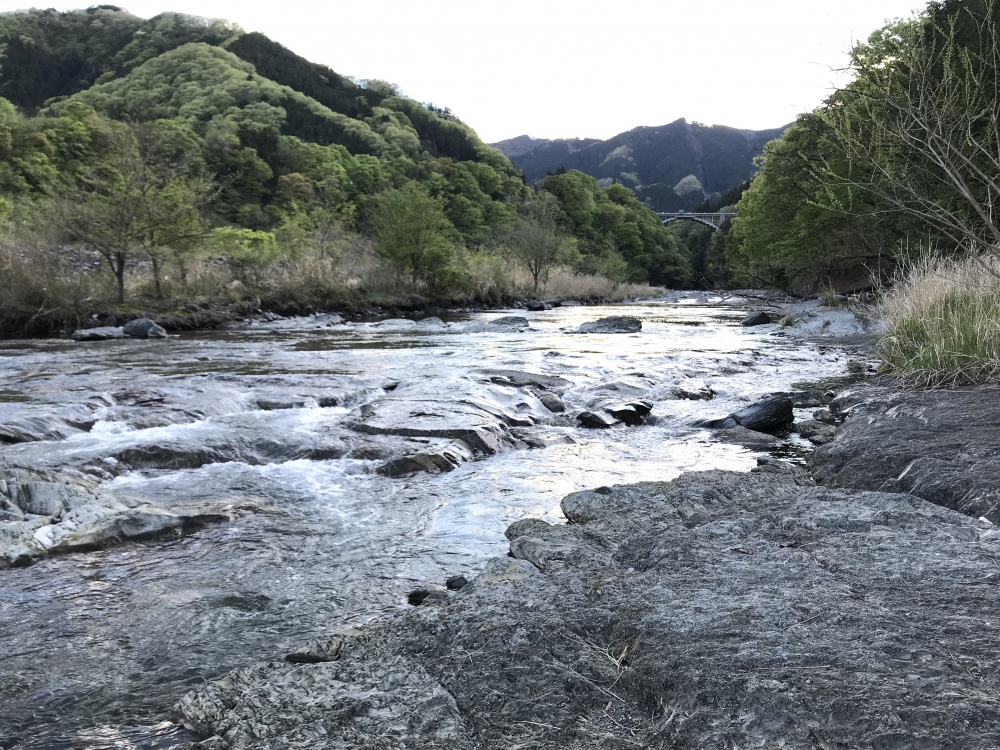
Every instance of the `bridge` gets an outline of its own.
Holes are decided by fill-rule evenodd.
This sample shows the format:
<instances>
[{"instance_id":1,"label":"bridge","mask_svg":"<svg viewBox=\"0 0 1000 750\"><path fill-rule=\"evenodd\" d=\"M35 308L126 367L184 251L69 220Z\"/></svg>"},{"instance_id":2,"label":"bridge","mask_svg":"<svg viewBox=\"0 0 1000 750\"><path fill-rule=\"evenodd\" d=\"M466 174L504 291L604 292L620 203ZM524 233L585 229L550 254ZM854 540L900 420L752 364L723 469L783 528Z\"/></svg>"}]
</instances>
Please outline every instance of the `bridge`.
<instances>
[{"instance_id":1,"label":"bridge","mask_svg":"<svg viewBox=\"0 0 1000 750\"><path fill-rule=\"evenodd\" d=\"M678 211L680 212L657 212L663 224L667 225L675 221L682 220L693 221L708 226L714 230L719 229L724 221L735 216L735 212L694 213L690 212Z\"/></svg>"}]
</instances>

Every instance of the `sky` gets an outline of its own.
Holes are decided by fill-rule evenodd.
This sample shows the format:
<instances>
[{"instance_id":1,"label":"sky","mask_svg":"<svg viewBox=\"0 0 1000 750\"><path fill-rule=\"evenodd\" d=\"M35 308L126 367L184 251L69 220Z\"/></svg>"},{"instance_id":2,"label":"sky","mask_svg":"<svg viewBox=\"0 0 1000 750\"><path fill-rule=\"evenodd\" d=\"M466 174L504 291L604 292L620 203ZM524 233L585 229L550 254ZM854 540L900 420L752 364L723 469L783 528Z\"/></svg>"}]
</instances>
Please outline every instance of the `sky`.
<instances>
[{"instance_id":1,"label":"sky","mask_svg":"<svg viewBox=\"0 0 1000 750\"><path fill-rule=\"evenodd\" d=\"M637 0L395 0L270 0L252 3L234 0L118 0L117 5L146 18L167 10L230 20L248 31L259 31L304 57L326 65L342 75L391 81L413 99L449 108L489 143L524 134L542 138L592 137L604 139L638 126L659 126L683 117L690 121L752 129L774 128L790 123L797 114L815 108L846 77L847 49L889 20L906 17L925 6L918 0ZM115 0L51 0L43 6L66 10ZM24 0L0 0L0 11L25 8Z\"/></svg>"}]
</instances>

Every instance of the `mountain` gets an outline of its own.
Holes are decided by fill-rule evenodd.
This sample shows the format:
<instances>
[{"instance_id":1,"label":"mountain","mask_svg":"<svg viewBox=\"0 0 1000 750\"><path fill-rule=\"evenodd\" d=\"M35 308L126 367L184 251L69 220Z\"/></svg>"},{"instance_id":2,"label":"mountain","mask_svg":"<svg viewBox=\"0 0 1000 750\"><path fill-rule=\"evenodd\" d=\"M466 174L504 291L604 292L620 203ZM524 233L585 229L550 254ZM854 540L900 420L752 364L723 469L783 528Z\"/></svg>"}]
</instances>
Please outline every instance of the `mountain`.
<instances>
[{"instance_id":1,"label":"mountain","mask_svg":"<svg viewBox=\"0 0 1000 750\"><path fill-rule=\"evenodd\" d=\"M575 169L597 178L601 185L620 183L634 190L641 200L657 210L691 209L707 200L716 199L751 176L754 171L753 160L762 150L765 143L781 135L785 127L756 131L719 126L709 126L680 119L667 125L656 127L639 127L604 141L592 139L535 139L523 136L492 144L507 155L532 183L559 169L570 170Z\"/></svg>"}]
</instances>

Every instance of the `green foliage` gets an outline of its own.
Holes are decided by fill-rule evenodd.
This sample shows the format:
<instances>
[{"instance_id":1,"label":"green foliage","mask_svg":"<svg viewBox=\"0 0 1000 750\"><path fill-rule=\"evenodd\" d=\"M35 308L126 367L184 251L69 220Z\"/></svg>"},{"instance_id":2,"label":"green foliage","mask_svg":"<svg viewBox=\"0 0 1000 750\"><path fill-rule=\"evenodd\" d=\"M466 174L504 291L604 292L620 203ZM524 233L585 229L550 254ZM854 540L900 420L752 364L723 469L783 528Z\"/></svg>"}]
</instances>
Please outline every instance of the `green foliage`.
<instances>
[{"instance_id":1,"label":"green foliage","mask_svg":"<svg viewBox=\"0 0 1000 750\"><path fill-rule=\"evenodd\" d=\"M548 176L540 184L540 191L553 195L558 202L563 226L579 239L580 268L583 272L604 275L603 268L620 268L615 255L624 259L628 266L627 281L648 283L677 288L687 287L691 281L690 262L680 249L675 237L667 230L654 212L638 201L632 191L619 184L600 189L595 179L575 170Z\"/></svg>"},{"instance_id":2,"label":"green foliage","mask_svg":"<svg viewBox=\"0 0 1000 750\"><path fill-rule=\"evenodd\" d=\"M67 174L58 189L53 216L69 239L101 254L114 274L117 282L118 301L123 303L125 274L128 262L137 251L145 251L153 263L158 298L160 294L159 269L168 248L183 248L196 242L202 233L199 207L209 200L212 190L210 182L198 177L203 164L187 150L195 135L177 122L157 122L140 125L118 125L110 129L104 151L96 155L88 169Z\"/></svg>"},{"instance_id":3,"label":"green foliage","mask_svg":"<svg viewBox=\"0 0 1000 750\"><path fill-rule=\"evenodd\" d=\"M375 201L373 219L380 250L401 272L409 273L414 284L418 282L433 283L436 276L446 273L454 259L454 242L457 238L455 230L445 214L443 206L415 183L409 183L400 189L391 189L379 195Z\"/></svg>"},{"instance_id":4,"label":"green foliage","mask_svg":"<svg viewBox=\"0 0 1000 750\"><path fill-rule=\"evenodd\" d=\"M203 240L203 253L224 257L233 269L237 279L259 283L261 272L282 254L274 234L268 232L230 227L221 227L212 230Z\"/></svg>"}]
</instances>

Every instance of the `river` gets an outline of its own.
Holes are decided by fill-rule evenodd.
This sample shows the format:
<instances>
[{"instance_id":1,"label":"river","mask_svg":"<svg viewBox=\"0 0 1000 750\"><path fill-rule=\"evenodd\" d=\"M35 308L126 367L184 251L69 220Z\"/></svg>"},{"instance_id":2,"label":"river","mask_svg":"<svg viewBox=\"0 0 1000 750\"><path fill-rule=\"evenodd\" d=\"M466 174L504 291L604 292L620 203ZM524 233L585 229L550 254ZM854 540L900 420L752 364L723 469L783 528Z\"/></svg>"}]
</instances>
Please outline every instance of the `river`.
<instances>
[{"instance_id":1,"label":"river","mask_svg":"<svg viewBox=\"0 0 1000 750\"><path fill-rule=\"evenodd\" d=\"M340 323L332 316L281 320L149 341L127 340L77 344L62 340L0 341L0 423L67 424L53 439L2 446L0 465L78 470L100 478L105 491L170 507L222 498L240 510L234 519L182 536L44 558L29 567L0 570L0 749L167 748L185 735L167 720L173 703L187 690L238 666L279 658L315 636L393 614L417 587L456 575L473 576L490 557L506 554L505 527L523 517L560 521L559 499L582 488L675 477L684 471L709 468L750 469L759 454L691 425L700 418L724 416L759 396L846 375L846 352L782 336L775 326L740 328L741 308L685 300L600 308L562 307L530 315L530 327L489 325L513 311L454 316L443 323ZM428 410L473 401L521 411L542 448L509 447L464 463L450 472L391 478L373 470L400 451L413 449L413 438L361 434L350 426L366 408L388 397ZM646 425L594 431L576 426L575 414L609 398L643 398L655 404ZM566 414L543 413L528 389L504 385L504 369L564 377ZM612 314L636 315L644 325L639 334L571 334L581 323ZM716 393L710 401L677 398L677 385L701 381ZM794 455L802 442L793 437L779 451Z\"/></svg>"}]
</instances>

